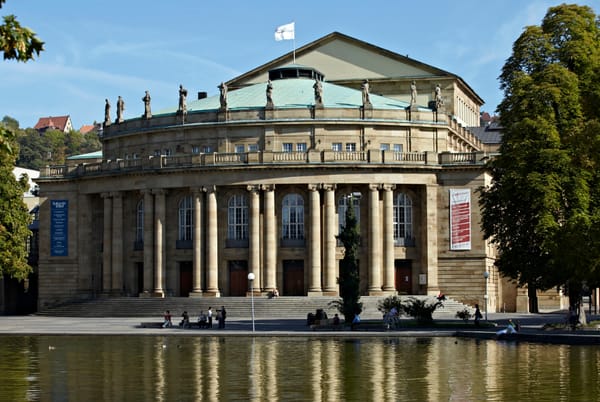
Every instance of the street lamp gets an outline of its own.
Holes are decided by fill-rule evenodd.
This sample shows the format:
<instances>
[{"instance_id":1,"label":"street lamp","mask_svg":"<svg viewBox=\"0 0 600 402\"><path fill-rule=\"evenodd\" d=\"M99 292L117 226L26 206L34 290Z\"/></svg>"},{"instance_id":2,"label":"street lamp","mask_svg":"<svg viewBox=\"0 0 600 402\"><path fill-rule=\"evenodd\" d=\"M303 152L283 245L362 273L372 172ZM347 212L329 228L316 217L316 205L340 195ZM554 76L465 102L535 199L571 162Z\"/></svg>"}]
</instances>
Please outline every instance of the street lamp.
<instances>
[{"instance_id":1,"label":"street lamp","mask_svg":"<svg viewBox=\"0 0 600 402\"><path fill-rule=\"evenodd\" d=\"M252 322L252 332L255 332L255 318L254 309L253 290L253 282L255 278L255 274L251 272L251 273L248 274L248 279L250 283L251 294Z\"/></svg>"},{"instance_id":2,"label":"street lamp","mask_svg":"<svg viewBox=\"0 0 600 402\"><path fill-rule=\"evenodd\" d=\"M483 275L484 275L485 281L485 293L484 297L485 303L485 320L488 321L488 286L489 272L487 271L485 271Z\"/></svg>"}]
</instances>

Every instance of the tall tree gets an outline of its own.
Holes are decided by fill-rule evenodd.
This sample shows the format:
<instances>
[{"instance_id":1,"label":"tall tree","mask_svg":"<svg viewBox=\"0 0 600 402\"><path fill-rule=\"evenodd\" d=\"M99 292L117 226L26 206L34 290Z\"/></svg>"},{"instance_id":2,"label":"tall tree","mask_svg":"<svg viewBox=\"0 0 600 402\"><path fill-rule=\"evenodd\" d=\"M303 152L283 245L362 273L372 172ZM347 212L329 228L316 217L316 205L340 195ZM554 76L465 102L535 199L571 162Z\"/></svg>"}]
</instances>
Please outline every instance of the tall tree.
<instances>
[{"instance_id":1,"label":"tall tree","mask_svg":"<svg viewBox=\"0 0 600 402\"><path fill-rule=\"evenodd\" d=\"M23 192L27 190L27 177L16 180L12 171L14 167L18 148L15 138L15 134L11 128L11 121L3 121L0 125L0 274L5 274L18 279L26 279L31 269L27 264L27 239L30 234L28 228L30 217L22 198ZM38 39L33 31L20 25L15 16L10 15L3 18L4 23L0 27L0 50L3 54L4 59L14 59L20 62L27 62L43 50L43 42ZM6 1L0 0L0 9Z\"/></svg>"},{"instance_id":2,"label":"tall tree","mask_svg":"<svg viewBox=\"0 0 600 402\"><path fill-rule=\"evenodd\" d=\"M600 101L600 38L599 21L590 7L564 4L549 9L540 26L528 26L514 43L512 55L503 67L500 82L505 96L498 109L504 130L499 156L488 163L493 183L480 194L483 211L482 227L485 235L498 247L499 255L496 264L500 272L529 289L531 311L537 311L536 290L564 285L575 308L580 299L582 283L595 283L600 276L600 239L595 223L600 221L600 194L596 186L600 183L600 134L598 122Z\"/></svg>"},{"instance_id":3,"label":"tall tree","mask_svg":"<svg viewBox=\"0 0 600 402\"><path fill-rule=\"evenodd\" d=\"M353 206L354 204L351 198L346 211L345 220L345 224L338 238L342 243L345 251L344 256L340 263L339 280L341 302L336 303L339 310L345 318L346 323L352 322L354 315L362 313L362 304L360 300L359 286L360 282L358 259L358 249L360 241L359 229Z\"/></svg>"}]
</instances>

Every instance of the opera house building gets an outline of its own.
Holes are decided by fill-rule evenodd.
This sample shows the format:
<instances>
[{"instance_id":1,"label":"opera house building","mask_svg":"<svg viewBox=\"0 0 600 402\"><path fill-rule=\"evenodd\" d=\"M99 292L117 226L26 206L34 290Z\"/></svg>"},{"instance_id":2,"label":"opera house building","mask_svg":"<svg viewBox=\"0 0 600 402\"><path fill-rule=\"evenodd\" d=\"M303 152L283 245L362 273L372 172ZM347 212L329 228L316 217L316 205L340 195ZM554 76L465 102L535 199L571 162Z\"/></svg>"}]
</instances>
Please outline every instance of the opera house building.
<instances>
[{"instance_id":1,"label":"opera house building","mask_svg":"<svg viewBox=\"0 0 600 402\"><path fill-rule=\"evenodd\" d=\"M489 311L526 309L526 294L501 278L494 266L494 248L482 238L478 188L490 183L484 162L494 155L469 127L479 126L481 99L460 76L340 33L334 32L224 83L213 83L220 88L213 97L184 83L173 91L173 108L157 112L152 110L147 88L140 88L139 117L124 119L118 102L106 105L101 153L71 158L65 166L48 166L36 181L40 187L39 309L70 301L112 296L149 297L198 297L247 296L249 272L255 274L253 288L264 295L277 288L280 296L338 296L339 263L345 253L337 237L344 224L345 210L353 207L360 227L359 263L361 296L444 294L467 305L483 304L487 291ZM125 99L131 111L134 101Z\"/></svg>"}]
</instances>

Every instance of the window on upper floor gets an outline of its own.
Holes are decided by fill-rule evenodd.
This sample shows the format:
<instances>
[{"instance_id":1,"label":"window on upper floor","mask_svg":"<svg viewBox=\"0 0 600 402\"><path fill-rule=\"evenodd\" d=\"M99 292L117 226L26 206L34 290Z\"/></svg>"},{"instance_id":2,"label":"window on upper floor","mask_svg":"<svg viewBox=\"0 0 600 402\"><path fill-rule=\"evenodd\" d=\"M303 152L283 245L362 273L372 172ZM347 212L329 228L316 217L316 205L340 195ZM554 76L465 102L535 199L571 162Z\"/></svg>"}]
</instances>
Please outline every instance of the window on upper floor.
<instances>
[{"instance_id":1,"label":"window on upper floor","mask_svg":"<svg viewBox=\"0 0 600 402\"><path fill-rule=\"evenodd\" d=\"M342 150L342 143L332 143L332 151L337 152L341 152Z\"/></svg>"},{"instance_id":2,"label":"window on upper floor","mask_svg":"<svg viewBox=\"0 0 600 402\"><path fill-rule=\"evenodd\" d=\"M293 152L293 143L283 143L282 146L282 151L285 152Z\"/></svg>"},{"instance_id":3,"label":"window on upper floor","mask_svg":"<svg viewBox=\"0 0 600 402\"><path fill-rule=\"evenodd\" d=\"M245 151L245 146L242 144L238 144L236 145L235 146L235 153L244 153Z\"/></svg>"},{"instance_id":4,"label":"window on upper floor","mask_svg":"<svg viewBox=\"0 0 600 402\"><path fill-rule=\"evenodd\" d=\"M258 144L248 144L248 151L251 152L255 152L259 151L259 149Z\"/></svg>"},{"instance_id":5,"label":"window on upper floor","mask_svg":"<svg viewBox=\"0 0 600 402\"><path fill-rule=\"evenodd\" d=\"M396 245L401 245L405 246L413 244L412 221L412 200L406 193L395 193L393 209L394 227L394 241Z\"/></svg>"},{"instance_id":6,"label":"window on upper floor","mask_svg":"<svg viewBox=\"0 0 600 402\"><path fill-rule=\"evenodd\" d=\"M287 239L300 240L304 239L304 200L300 194L293 193L285 196L282 203L282 239L287 240Z\"/></svg>"},{"instance_id":7,"label":"window on upper floor","mask_svg":"<svg viewBox=\"0 0 600 402\"><path fill-rule=\"evenodd\" d=\"M388 143L384 143L380 144L380 150L383 151L389 151L390 149L390 144Z\"/></svg>"},{"instance_id":8,"label":"window on upper floor","mask_svg":"<svg viewBox=\"0 0 600 402\"><path fill-rule=\"evenodd\" d=\"M356 150L356 143L346 143L346 151L349 152L355 152Z\"/></svg>"},{"instance_id":9,"label":"window on upper floor","mask_svg":"<svg viewBox=\"0 0 600 402\"><path fill-rule=\"evenodd\" d=\"M229 198L228 207L228 239L233 240L244 240L248 239L248 207L247 196L244 194L236 194Z\"/></svg>"},{"instance_id":10,"label":"window on upper floor","mask_svg":"<svg viewBox=\"0 0 600 402\"><path fill-rule=\"evenodd\" d=\"M200 147L198 146L192 146L192 154L200 154Z\"/></svg>"},{"instance_id":11,"label":"window on upper floor","mask_svg":"<svg viewBox=\"0 0 600 402\"><path fill-rule=\"evenodd\" d=\"M213 153L214 151L213 147L208 145L206 145L202 147L202 153Z\"/></svg>"},{"instance_id":12,"label":"window on upper floor","mask_svg":"<svg viewBox=\"0 0 600 402\"><path fill-rule=\"evenodd\" d=\"M296 151L299 152L306 152L307 148L307 144L305 143L297 143L296 146Z\"/></svg>"},{"instance_id":13,"label":"window on upper floor","mask_svg":"<svg viewBox=\"0 0 600 402\"><path fill-rule=\"evenodd\" d=\"M178 240L183 241L192 241L193 225L193 211L192 196L186 196L180 199L179 206L179 233Z\"/></svg>"},{"instance_id":14,"label":"window on upper floor","mask_svg":"<svg viewBox=\"0 0 600 402\"><path fill-rule=\"evenodd\" d=\"M401 144L393 144L393 151L396 152L403 152L403 145Z\"/></svg>"}]
</instances>

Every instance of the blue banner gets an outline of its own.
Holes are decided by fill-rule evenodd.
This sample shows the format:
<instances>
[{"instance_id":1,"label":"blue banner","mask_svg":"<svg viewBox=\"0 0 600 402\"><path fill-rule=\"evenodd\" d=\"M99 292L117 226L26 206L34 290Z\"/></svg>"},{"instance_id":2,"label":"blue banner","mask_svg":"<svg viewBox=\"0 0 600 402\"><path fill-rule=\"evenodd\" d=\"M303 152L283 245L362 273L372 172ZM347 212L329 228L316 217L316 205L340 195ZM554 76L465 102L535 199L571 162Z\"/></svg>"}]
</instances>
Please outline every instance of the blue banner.
<instances>
[{"instance_id":1,"label":"blue banner","mask_svg":"<svg viewBox=\"0 0 600 402\"><path fill-rule=\"evenodd\" d=\"M68 256L68 200L51 200L51 217L50 246L51 256Z\"/></svg>"}]
</instances>

